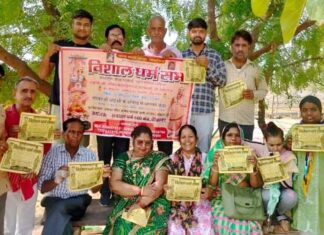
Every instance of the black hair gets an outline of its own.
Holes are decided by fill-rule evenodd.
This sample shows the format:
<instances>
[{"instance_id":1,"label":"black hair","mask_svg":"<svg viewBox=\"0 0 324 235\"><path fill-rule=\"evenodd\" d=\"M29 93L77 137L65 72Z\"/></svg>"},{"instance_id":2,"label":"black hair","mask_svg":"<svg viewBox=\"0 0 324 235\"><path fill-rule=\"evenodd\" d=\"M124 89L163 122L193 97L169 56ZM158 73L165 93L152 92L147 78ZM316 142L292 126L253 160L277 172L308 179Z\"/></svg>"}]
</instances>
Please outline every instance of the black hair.
<instances>
[{"instance_id":1,"label":"black hair","mask_svg":"<svg viewBox=\"0 0 324 235\"><path fill-rule=\"evenodd\" d=\"M241 38L248 42L249 44L250 45L251 45L253 41L252 36L248 31L244 30L238 30L240 31L236 31L233 36L231 40L231 44L233 44L236 39Z\"/></svg>"},{"instance_id":2,"label":"black hair","mask_svg":"<svg viewBox=\"0 0 324 235\"><path fill-rule=\"evenodd\" d=\"M123 37L125 38L126 34L125 33L125 29L117 24L113 24L113 25L108 26L105 31L105 38L107 38L109 34L110 31L116 28L120 29L122 32Z\"/></svg>"},{"instance_id":3,"label":"black hair","mask_svg":"<svg viewBox=\"0 0 324 235\"><path fill-rule=\"evenodd\" d=\"M81 9L77 10L76 10L73 15L72 18L72 19L81 18L85 18L89 19L91 24L92 24L93 20L93 17L88 11Z\"/></svg>"},{"instance_id":4,"label":"black hair","mask_svg":"<svg viewBox=\"0 0 324 235\"><path fill-rule=\"evenodd\" d=\"M135 127L132 132L131 135L132 138L134 139L138 137L142 134L147 134L149 135L151 139L153 139L153 135L151 129L148 127L144 125L140 125L140 126Z\"/></svg>"},{"instance_id":5,"label":"black hair","mask_svg":"<svg viewBox=\"0 0 324 235\"><path fill-rule=\"evenodd\" d=\"M317 97L310 95L309 95L305 97L300 101L299 108L301 110L303 105L308 102L308 103L312 103L318 107L321 113L322 111L322 106L321 102Z\"/></svg>"},{"instance_id":6,"label":"black hair","mask_svg":"<svg viewBox=\"0 0 324 235\"><path fill-rule=\"evenodd\" d=\"M207 29L208 26L205 20L201 18L195 18L193 19L189 22L187 27L189 31L190 30L193 28L200 28Z\"/></svg>"},{"instance_id":7,"label":"black hair","mask_svg":"<svg viewBox=\"0 0 324 235\"><path fill-rule=\"evenodd\" d=\"M85 131L85 129L86 129L83 121L82 121L78 118L70 118L66 120L63 123L63 132L66 132L68 128L68 125L71 123L78 123L83 127L83 131Z\"/></svg>"},{"instance_id":8,"label":"black hair","mask_svg":"<svg viewBox=\"0 0 324 235\"><path fill-rule=\"evenodd\" d=\"M187 128L188 128L193 132L195 137L196 137L197 140L198 138L198 136L196 128L194 126L187 124L186 124L182 126L179 130L178 138L180 142L181 135L183 130Z\"/></svg>"},{"instance_id":9,"label":"black hair","mask_svg":"<svg viewBox=\"0 0 324 235\"><path fill-rule=\"evenodd\" d=\"M0 77L4 76L5 74L5 72L3 67L0 63Z\"/></svg>"},{"instance_id":10,"label":"black hair","mask_svg":"<svg viewBox=\"0 0 324 235\"><path fill-rule=\"evenodd\" d=\"M221 137L223 141L225 141L225 137L227 132L232 128L237 128L239 131L240 133L240 128L238 124L234 122L233 122L231 123L230 123L224 127L223 132L222 130ZM241 138L243 138L242 135Z\"/></svg>"},{"instance_id":11,"label":"black hair","mask_svg":"<svg viewBox=\"0 0 324 235\"><path fill-rule=\"evenodd\" d=\"M278 127L275 123L271 122L269 122L266 127L264 135L264 136L267 141L269 137L280 137L283 141L284 139L284 133L282 129Z\"/></svg>"}]
</instances>

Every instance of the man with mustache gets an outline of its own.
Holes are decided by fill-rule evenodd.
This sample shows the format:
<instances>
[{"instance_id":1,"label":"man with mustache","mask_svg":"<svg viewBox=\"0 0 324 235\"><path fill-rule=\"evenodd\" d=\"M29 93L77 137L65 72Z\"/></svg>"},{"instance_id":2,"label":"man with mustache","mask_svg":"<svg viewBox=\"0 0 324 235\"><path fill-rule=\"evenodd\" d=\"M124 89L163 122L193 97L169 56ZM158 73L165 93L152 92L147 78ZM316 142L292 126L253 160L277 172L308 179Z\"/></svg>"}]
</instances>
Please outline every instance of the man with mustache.
<instances>
[{"instance_id":1,"label":"man with mustache","mask_svg":"<svg viewBox=\"0 0 324 235\"><path fill-rule=\"evenodd\" d=\"M224 63L220 55L215 50L208 47L205 42L207 34L207 23L201 18L195 18L188 23L188 33L191 43L190 47L185 51L182 54L184 58L194 58L198 64L206 68L206 82L203 84L195 84L194 91L192 97L192 104L190 124L194 126L197 130L199 138L198 142L198 146L202 151L207 153L209 151L211 142L212 134L214 128L215 108L215 88L224 86L226 82L226 71Z\"/></svg>"},{"instance_id":2,"label":"man with mustache","mask_svg":"<svg viewBox=\"0 0 324 235\"><path fill-rule=\"evenodd\" d=\"M231 108L225 109L220 96L219 109L219 116L218 125L220 132L222 131L225 126L232 122L238 123L243 130L245 139L251 140L253 139L254 121L254 105L260 100L264 99L267 93L268 87L260 68L254 63L248 59L249 54L253 40L251 34L244 30L238 30L231 39L231 47L232 57L225 62L227 73L227 82L228 84L238 80L243 80L246 84L247 89L243 91L244 100L239 104Z\"/></svg>"},{"instance_id":3,"label":"man with mustache","mask_svg":"<svg viewBox=\"0 0 324 235\"><path fill-rule=\"evenodd\" d=\"M6 202L4 234L17 235L25 234L27 235L31 235L34 224L35 206L37 198L37 176L33 174L24 175L13 173L8 173L11 189L7 194ZM16 82L13 94L16 103L8 107L5 111L6 116L5 123L5 129L7 138L9 137L18 138L20 116L21 112L36 113L32 106L35 100L38 87L38 82L32 78L28 77L23 77Z\"/></svg>"},{"instance_id":4,"label":"man with mustache","mask_svg":"<svg viewBox=\"0 0 324 235\"><path fill-rule=\"evenodd\" d=\"M110 164L112 156L115 160L120 153L128 151L129 147L129 138L113 137L97 136L97 147L99 159L104 161L105 164ZM112 24L106 28L105 33L106 43L100 47L107 52L107 58L113 59L114 56L113 51L118 52L118 51L122 52L124 50L125 40L125 30L120 26L116 24ZM102 187L100 191L101 195L100 200L100 205L105 206L112 205L113 201L111 197L111 193L109 187L108 179L109 178L105 179Z\"/></svg>"},{"instance_id":5,"label":"man with mustache","mask_svg":"<svg viewBox=\"0 0 324 235\"><path fill-rule=\"evenodd\" d=\"M39 77L44 80L48 79L52 72L55 67L54 81L52 88L51 96L49 101L51 105L51 114L61 117L60 106L60 82L58 66L59 64L59 53L60 47L76 47L93 48L97 48L89 42L92 31L93 16L88 12L84 10L80 9L80 10L75 11L72 17L72 40L68 39L59 40L49 45L48 50L40 64L39 73ZM89 141L89 136L85 136L83 140L84 145L88 145ZM61 122L60 118L57 118L57 127L61 129Z\"/></svg>"}]
</instances>

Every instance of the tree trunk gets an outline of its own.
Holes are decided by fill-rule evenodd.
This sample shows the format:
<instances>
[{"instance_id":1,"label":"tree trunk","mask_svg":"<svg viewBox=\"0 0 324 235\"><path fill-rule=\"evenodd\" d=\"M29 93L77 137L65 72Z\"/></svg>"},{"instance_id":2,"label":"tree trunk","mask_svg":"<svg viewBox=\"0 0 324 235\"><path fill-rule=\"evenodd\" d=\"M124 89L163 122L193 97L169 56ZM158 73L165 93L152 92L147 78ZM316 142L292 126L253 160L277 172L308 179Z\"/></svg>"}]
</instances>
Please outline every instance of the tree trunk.
<instances>
[{"instance_id":1,"label":"tree trunk","mask_svg":"<svg viewBox=\"0 0 324 235\"><path fill-rule=\"evenodd\" d=\"M210 39L216 41L220 41L220 37L219 39L218 35L216 21L215 9L216 5L215 0L208 0L208 21L209 29Z\"/></svg>"},{"instance_id":2,"label":"tree trunk","mask_svg":"<svg viewBox=\"0 0 324 235\"><path fill-rule=\"evenodd\" d=\"M0 45L0 60L1 60L8 65L16 70L17 74L21 77L26 76L28 76L35 79L39 84L39 90L47 96L50 96L51 90L51 86L48 82L41 79L39 77L27 64L27 63L16 56L12 54L7 51Z\"/></svg>"}]
</instances>

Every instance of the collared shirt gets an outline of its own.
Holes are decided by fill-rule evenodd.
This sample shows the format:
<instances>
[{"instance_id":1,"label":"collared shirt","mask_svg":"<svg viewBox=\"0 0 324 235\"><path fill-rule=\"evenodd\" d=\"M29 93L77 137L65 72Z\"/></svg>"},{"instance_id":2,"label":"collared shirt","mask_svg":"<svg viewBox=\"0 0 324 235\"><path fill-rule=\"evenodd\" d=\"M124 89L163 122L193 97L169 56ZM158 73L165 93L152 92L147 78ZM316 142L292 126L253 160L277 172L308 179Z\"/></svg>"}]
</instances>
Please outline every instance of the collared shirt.
<instances>
[{"instance_id":1,"label":"collared shirt","mask_svg":"<svg viewBox=\"0 0 324 235\"><path fill-rule=\"evenodd\" d=\"M231 58L225 62L227 73L227 83L229 84L233 82L238 80L242 80L246 83L247 89L253 90L254 96L254 100L249 100L245 99L239 104L233 107L226 109L224 108L223 103L220 96L219 109L219 117L222 121L231 122L236 122L243 125L254 125L254 117L255 103L263 99L266 95L268 91L267 84L260 68L256 64L249 60L247 60L246 64L239 69L238 70L233 63Z\"/></svg>"},{"instance_id":2,"label":"collared shirt","mask_svg":"<svg viewBox=\"0 0 324 235\"><path fill-rule=\"evenodd\" d=\"M67 166L69 162L83 162L96 161L97 159L95 153L88 149L80 146L75 156L72 158L66 149L64 144L61 144L53 146L43 160L38 182L38 188L41 189L42 185L46 180L50 180L55 178L55 174L59 169L60 167L65 165ZM69 198L75 196L86 194L87 190L82 191L74 192L69 191L66 178L62 183L58 185L51 191L46 193L46 196L59 197L64 199Z\"/></svg>"},{"instance_id":3,"label":"collared shirt","mask_svg":"<svg viewBox=\"0 0 324 235\"><path fill-rule=\"evenodd\" d=\"M149 44L147 47L143 48L144 54L147 56L156 56L161 57L165 51L166 52L168 50L172 51L175 54L177 58L182 58L182 55L180 51L176 48L172 46L166 45L167 46L163 49L157 54L155 54L151 49L150 51Z\"/></svg>"},{"instance_id":4,"label":"collared shirt","mask_svg":"<svg viewBox=\"0 0 324 235\"><path fill-rule=\"evenodd\" d=\"M208 58L208 66L206 74L206 84L195 84L194 91L192 97L192 106L191 111L193 114L210 113L215 112L215 88L218 86L224 86L226 83L226 70L225 65L220 55L213 49L209 48L206 45L204 48L198 55L194 53L190 45L190 48L182 53L184 58L196 58L203 55Z\"/></svg>"}]
</instances>

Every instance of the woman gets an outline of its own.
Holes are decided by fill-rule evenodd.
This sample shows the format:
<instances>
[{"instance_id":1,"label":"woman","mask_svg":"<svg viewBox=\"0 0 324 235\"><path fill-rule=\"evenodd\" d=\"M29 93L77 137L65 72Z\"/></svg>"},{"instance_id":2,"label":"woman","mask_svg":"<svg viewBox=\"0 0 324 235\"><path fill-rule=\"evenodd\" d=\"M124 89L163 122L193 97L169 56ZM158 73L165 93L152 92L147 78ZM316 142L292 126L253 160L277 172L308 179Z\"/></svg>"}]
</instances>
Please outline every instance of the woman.
<instances>
[{"instance_id":1,"label":"woman","mask_svg":"<svg viewBox=\"0 0 324 235\"><path fill-rule=\"evenodd\" d=\"M324 185L322 181L324 177L324 152L309 152L295 151L297 158L299 174L294 184L294 189L297 193L298 197L298 204L293 214L293 222L292 227L298 230L312 234L324 234ZM324 124L322 117L322 105L320 100L316 97L311 95L303 98L299 105L301 117L301 125L314 124ZM288 132L288 148L291 148L291 131Z\"/></svg>"},{"instance_id":2,"label":"woman","mask_svg":"<svg viewBox=\"0 0 324 235\"><path fill-rule=\"evenodd\" d=\"M162 194L163 192L163 186L166 182L169 170L170 160L164 153L153 151L152 131L146 126L137 126L131 134L133 145L133 150L129 151L118 156L113 163L112 168L112 175L110 181L111 191L120 196L118 201L111 214L108 218L104 234L116 234L120 235L135 234L145 234L149 233L156 234L165 234L167 226L167 220L169 215L170 207L169 203ZM146 226L142 227L125 219L122 213L130 215L133 210L137 211L141 208L146 209L152 209Z\"/></svg>"},{"instance_id":3,"label":"woman","mask_svg":"<svg viewBox=\"0 0 324 235\"><path fill-rule=\"evenodd\" d=\"M243 145L243 132L236 123L229 123L223 130L220 141L219 139L207 155L207 167L203 174L203 177L209 179L210 184L220 189L223 184L230 184L242 187L250 187L257 188L262 187L263 183L260 175L256 168L256 156L250 156L248 160L254 167L254 172L250 174L219 174L218 160L219 154L218 152L226 146L237 145ZM242 220L230 218L224 214L224 208L222 205L222 197L219 190L217 197L212 200L212 214L215 234L227 235L228 234L262 234L262 229L260 224L258 221Z\"/></svg>"},{"instance_id":4,"label":"woman","mask_svg":"<svg viewBox=\"0 0 324 235\"><path fill-rule=\"evenodd\" d=\"M172 235L199 234L214 234L211 225L212 222L211 217L211 208L210 203L207 197L210 193L210 188L203 188L200 201L196 203L184 202L172 202L171 214L168 223L168 234ZM197 144L198 138L196 129L191 125L183 125L179 131L179 141L181 146L171 157L173 170L175 175L200 177L204 167L203 165L207 154L201 152L196 146Z\"/></svg>"}]
</instances>

